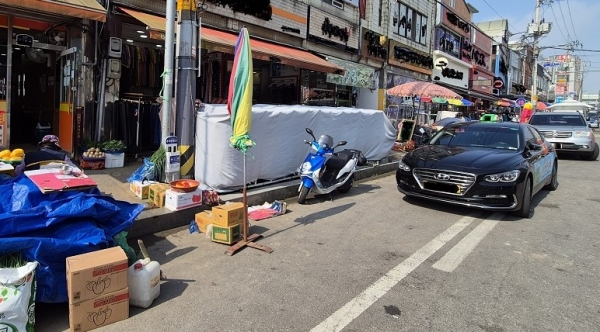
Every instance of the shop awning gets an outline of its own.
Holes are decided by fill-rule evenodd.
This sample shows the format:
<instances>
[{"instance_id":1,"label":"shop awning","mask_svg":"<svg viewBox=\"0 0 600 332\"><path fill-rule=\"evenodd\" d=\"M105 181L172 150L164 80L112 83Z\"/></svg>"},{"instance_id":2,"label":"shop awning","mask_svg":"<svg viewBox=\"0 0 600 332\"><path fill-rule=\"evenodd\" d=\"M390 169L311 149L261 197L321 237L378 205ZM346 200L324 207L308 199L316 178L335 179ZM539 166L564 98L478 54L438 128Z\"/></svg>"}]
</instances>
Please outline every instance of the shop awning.
<instances>
[{"instance_id":1,"label":"shop awning","mask_svg":"<svg viewBox=\"0 0 600 332\"><path fill-rule=\"evenodd\" d=\"M29 11L55 14L67 17L75 17L84 19L88 19L96 21L105 22L106 18L107 10L95 0L13 0L0 0L0 5L4 5Z\"/></svg>"},{"instance_id":2,"label":"shop awning","mask_svg":"<svg viewBox=\"0 0 600 332\"><path fill-rule=\"evenodd\" d=\"M495 101L500 99L500 97L495 95L490 95L465 89L441 82L435 82L435 83L443 86L453 90L462 95L465 97L473 97L489 101Z\"/></svg>"},{"instance_id":3,"label":"shop awning","mask_svg":"<svg viewBox=\"0 0 600 332\"><path fill-rule=\"evenodd\" d=\"M375 82L375 69L368 66L349 61L327 56L326 59L330 62L344 69L344 75L336 74L327 74L327 82L342 85L364 88L373 88L377 87L377 82Z\"/></svg>"},{"instance_id":4,"label":"shop awning","mask_svg":"<svg viewBox=\"0 0 600 332\"><path fill-rule=\"evenodd\" d=\"M343 72L343 69L324 59L307 51L251 38L250 42L252 50L252 54L254 58L307 69L328 73ZM231 33L205 27L201 27L201 48L233 54L238 35ZM150 31L150 37L156 39L158 33L164 38L166 19L156 15L148 14L125 8L119 6L119 9L147 26Z\"/></svg>"},{"instance_id":5,"label":"shop awning","mask_svg":"<svg viewBox=\"0 0 600 332\"><path fill-rule=\"evenodd\" d=\"M164 39L164 34L166 27L166 18L159 16L145 13L122 7L116 7L121 11L137 20L146 26L149 31L150 37L152 39Z\"/></svg>"},{"instance_id":6,"label":"shop awning","mask_svg":"<svg viewBox=\"0 0 600 332\"><path fill-rule=\"evenodd\" d=\"M330 73L343 72L344 69L326 60L307 51L251 38L250 42L252 50L252 54L254 58L283 64L321 72ZM234 48L238 35L204 27L201 27L201 33L202 47L207 49L220 51L229 53L233 53Z\"/></svg>"}]
</instances>

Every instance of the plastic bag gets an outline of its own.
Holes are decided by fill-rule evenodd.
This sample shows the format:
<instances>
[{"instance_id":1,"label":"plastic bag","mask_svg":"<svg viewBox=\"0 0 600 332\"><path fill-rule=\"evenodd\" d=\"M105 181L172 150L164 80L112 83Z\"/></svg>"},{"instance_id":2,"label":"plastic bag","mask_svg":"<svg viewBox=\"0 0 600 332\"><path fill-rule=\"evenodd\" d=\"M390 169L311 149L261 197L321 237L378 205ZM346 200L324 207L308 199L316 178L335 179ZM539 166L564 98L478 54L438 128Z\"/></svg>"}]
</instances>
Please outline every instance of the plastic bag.
<instances>
[{"instance_id":1,"label":"plastic bag","mask_svg":"<svg viewBox=\"0 0 600 332\"><path fill-rule=\"evenodd\" d=\"M144 158L142 166L135 170L132 174L127 180L130 183L135 181L151 180L149 181L155 180L155 166L153 162L148 158Z\"/></svg>"},{"instance_id":2,"label":"plastic bag","mask_svg":"<svg viewBox=\"0 0 600 332\"><path fill-rule=\"evenodd\" d=\"M121 232L114 236L115 243L123 249L128 259L128 266L130 266L134 264L137 260L137 256L135 250L130 246L129 245L127 241L127 236L128 232L124 231Z\"/></svg>"},{"instance_id":3,"label":"plastic bag","mask_svg":"<svg viewBox=\"0 0 600 332\"><path fill-rule=\"evenodd\" d=\"M29 262L23 266L15 268L0 268L0 331L4 331L33 332L35 321L35 295L36 291L35 274L35 270L38 265L38 262Z\"/></svg>"}]
</instances>

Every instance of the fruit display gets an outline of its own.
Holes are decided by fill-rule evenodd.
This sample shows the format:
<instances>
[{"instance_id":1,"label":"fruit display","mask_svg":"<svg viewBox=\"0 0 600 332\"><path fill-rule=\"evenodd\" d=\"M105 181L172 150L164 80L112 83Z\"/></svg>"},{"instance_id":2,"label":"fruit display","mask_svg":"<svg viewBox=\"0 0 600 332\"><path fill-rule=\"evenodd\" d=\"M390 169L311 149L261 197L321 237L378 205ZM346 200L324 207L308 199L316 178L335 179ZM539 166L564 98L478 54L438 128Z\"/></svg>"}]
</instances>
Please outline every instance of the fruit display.
<instances>
[{"instance_id":1,"label":"fruit display","mask_svg":"<svg viewBox=\"0 0 600 332\"><path fill-rule=\"evenodd\" d=\"M171 188L175 190L180 191L188 192L196 190L200 184L199 181L193 180L175 180L170 183ZM200 200L202 199L200 196Z\"/></svg>"},{"instance_id":2,"label":"fruit display","mask_svg":"<svg viewBox=\"0 0 600 332\"><path fill-rule=\"evenodd\" d=\"M83 156L84 158L95 159L104 159L105 157L105 153L98 148L91 147L84 152L83 151Z\"/></svg>"},{"instance_id":3,"label":"fruit display","mask_svg":"<svg viewBox=\"0 0 600 332\"><path fill-rule=\"evenodd\" d=\"M11 150L13 151L7 149L2 151L0 151L0 161L1 161L13 164L19 163L22 161L25 154L23 149L18 148L18 149Z\"/></svg>"}]
</instances>

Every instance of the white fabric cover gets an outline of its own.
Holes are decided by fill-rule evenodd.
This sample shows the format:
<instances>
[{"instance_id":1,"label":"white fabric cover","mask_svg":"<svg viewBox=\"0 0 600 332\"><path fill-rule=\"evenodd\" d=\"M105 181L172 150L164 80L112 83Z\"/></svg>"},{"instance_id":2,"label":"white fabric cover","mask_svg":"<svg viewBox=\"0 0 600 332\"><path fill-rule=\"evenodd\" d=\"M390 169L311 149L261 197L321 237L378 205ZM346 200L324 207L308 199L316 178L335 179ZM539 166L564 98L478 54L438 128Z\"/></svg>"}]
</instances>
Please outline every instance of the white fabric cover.
<instances>
[{"instance_id":1,"label":"white fabric cover","mask_svg":"<svg viewBox=\"0 0 600 332\"><path fill-rule=\"evenodd\" d=\"M303 143L305 139L310 141L310 136L305 132L305 128L311 128L317 138L324 133L334 137L335 144L344 139L348 144L335 150L348 149L360 149L368 160L380 160L388 156L395 140L397 131L382 111L340 107L329 107L294 105L254 105L250 136L257 144L250 149L246 159L246 182L250 183L260 179L265 180L274 180L295 174L309 151L309 146ZM212 189L223 192L239 189L244 185L243 170L243 153L230 147L231 124L226 105L213 105L207 104L202 112L197 112L195 154L195 179L201 182L201 189Z\"/></svg>"}]
</instances>

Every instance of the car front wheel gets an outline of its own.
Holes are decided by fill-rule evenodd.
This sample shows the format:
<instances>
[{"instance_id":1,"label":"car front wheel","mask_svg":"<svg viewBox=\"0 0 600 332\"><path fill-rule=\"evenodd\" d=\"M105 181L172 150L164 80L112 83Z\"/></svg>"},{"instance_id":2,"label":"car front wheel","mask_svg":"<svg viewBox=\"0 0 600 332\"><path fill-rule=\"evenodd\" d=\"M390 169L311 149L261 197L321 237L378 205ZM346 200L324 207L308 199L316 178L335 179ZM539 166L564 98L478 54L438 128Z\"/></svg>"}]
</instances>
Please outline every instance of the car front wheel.
<instances>
[{"instance_id":1,"label":"car front wheel","mask_svg":"<svg viewBox=\"0 0 600 332\"><path fill-rule=\"evenodd\" d=\"M582 158L589 161L593 161L597 160L598 157L600 152L600 149L597 143L595 143L595 147L593 152L592 153L588 155L582 156Z\"/></svg>"},{"instance_id":2,"label":"car front wheel","mask_svg":"<svg viewBox=\"0 0 600 332\"><path fill-rule=\"evenodd\" d=\"M545 186L544 189L550 191L555 191L558 187L557 168L557 164L555 161L552 171L552 175L550 183Z\"/></svg>"},{"instance_id":3,"label":"car front wheel","mask_svg":"<svg viewBox=\"0 0 600 332\"><path fill-rule=\"evenodd\" d=\"M529 177L524 185L523 193L521 199L521 206L519 210L513 212L513 214L519 217L524 218L529 218L530 212L532 194L531 183L531 179L530 181Z\"/></svg>"}]
</instances>

